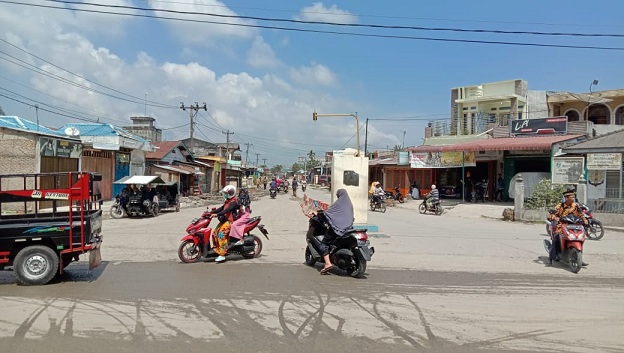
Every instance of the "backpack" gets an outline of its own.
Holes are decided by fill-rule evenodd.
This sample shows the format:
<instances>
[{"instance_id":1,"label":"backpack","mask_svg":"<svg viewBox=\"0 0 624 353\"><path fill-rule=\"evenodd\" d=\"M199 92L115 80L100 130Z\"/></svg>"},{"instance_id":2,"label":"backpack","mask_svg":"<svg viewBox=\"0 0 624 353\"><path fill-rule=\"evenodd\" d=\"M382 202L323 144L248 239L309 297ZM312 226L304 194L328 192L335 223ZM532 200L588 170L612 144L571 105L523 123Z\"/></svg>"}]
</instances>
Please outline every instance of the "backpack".
<instances>
[{"instance_id":1,"label":"backpack","mask_svg":"<svg viewBox=\"0 0 624 353\"><path fill-rule=\"evenodd\" d=\"M245 189L241 189L238 195L237 200L239 204L239 205L248 207L249 206L250 206L251 201L250 196L247 190Z\"/></svg>"}]
</instances>

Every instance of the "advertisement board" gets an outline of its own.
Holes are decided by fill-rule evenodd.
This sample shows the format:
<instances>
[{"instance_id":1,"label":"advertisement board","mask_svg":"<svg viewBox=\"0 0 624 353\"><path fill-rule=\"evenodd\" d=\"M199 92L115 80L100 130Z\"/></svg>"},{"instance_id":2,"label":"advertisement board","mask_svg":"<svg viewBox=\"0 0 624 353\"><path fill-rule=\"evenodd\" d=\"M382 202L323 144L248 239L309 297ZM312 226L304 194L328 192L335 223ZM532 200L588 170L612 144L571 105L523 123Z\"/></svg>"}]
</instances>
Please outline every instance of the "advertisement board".
<instances>
[{"instance_id":1,"label":"advertisement board","mask_svg":"<svg viewBox=\"0 0 624 353\"><path fill-rule=\"evenodd\" d=\"M474 152L426 152L422 153L410 153L410 168L447 168L462 167L462 165L466 167L472 167L476 166L476 158ZM463 164L462 161L462 156L463 158Z\"/></svg>"},{"instance_id":2,"label":"advertisement board","mask_svg":"<svg viewBox=\"0 0 624 353\"><path fill-rule=\"evenodd\" d=\"M554 160L552 170L552 184L577 184L580 177L584 172L584 157L555 157Z\"/></svg>"},{"instance_id":3,"label":"advertisement board","mask_svg":"<svg viewBox=\"0 0 624 353\"><path fill-rule=\"evenodd\" d=\"M567 134L567 119L566 115L561 117L555 117L539 119L529 119L513 120L510 125L510 136L531 135L556 134Z\"/></svg>"},{"instance_id":4,"label":"advertisement board","mask_svg":"<svg viewBox=\"0 0 624 353\"><path fill-rule=\"evenodd\" d=\"M80 158L82 154L82 144L80 143L73 142L46 137L40 137L40 156L52 157L75 158Z\"/></svg>"}]
</instances>

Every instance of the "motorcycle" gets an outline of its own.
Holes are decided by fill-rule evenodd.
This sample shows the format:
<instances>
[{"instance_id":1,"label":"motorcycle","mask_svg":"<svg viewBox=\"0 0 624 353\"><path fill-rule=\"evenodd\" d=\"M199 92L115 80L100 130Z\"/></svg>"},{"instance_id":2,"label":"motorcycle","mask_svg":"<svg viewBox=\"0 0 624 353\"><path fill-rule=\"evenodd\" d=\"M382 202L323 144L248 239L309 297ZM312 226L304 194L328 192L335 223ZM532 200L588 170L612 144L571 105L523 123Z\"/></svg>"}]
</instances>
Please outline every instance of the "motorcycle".
<instances>
[{"instance_id":1,"label":"motorcycle","mask_svg":"<svg viewBox=\"0 0 624 353\"><path fill-rule=\"evenodd\" d=\"M209 225L212 219L210 216L210 211L205 211L201 217L193 219L186 229L187 233L181 240L181 243L178 249L178 255L181 261L185 263L194 263L201 260L220 256L213 250L212 237L212 233L218 231L221 223L213 230ZM268 241L268 232L262 224L260 224L261 216L251 217L245 226L242 245L235 245L236 239L232 238L228 239L228 250L226 256L238 254L245 258L253 258L258 256L262 250L262 242L260 238L250 232L257 227Z\"/></svg>"},{"instance_id":2,"label":"motorcycle","mask_svg":"<svg viewBox=\"0 0 624 353\"><path fill-rule=\"evenodd\" d=\"M546 219L546 231L548 235L552 237L552 235L556 227L556 221L552 220L551 219L553 215L557 212L555 209L551 209L548 211L549 215Z\"/></svg>"},{"instance_id":3,"label":"motorcycle","mask_svg":"<svg viewBox=\"0 0 624 353\"><path fill-rule=\"evenodd\" d=\"M128 216L148 216L155 217L159 212L158 202L154 202L148 198L144 198L141 193L136 193L129 196L125 211Z\"/></svg>"},{"instance_id":4,"label":"motorcycle","mask_svg":"<svg viewBox=\"0 0 624 353\"><path fill-rule=\"evenodd\" d=\"M394 188L394 193L390 193L390 197L394 199L395 200L399 201L399 203L404 203L404 197L401 193L398 186Z\"/></svg>"},{"instance_id":5,"label":"motorcycle","mask_svg":"<svg viewBox=\"0 0 624 353\"><path fill-rule=\"evenodd\" d=\"M279 188L285 193L287 193L289 188L289 185L288 185L284 183L282 183Z\"/></svg>"},{"instance_id":6,"label":"motorcycle","mask_svg":"<svg viewBox=\"0 0 624 353\"><path fill-rule=\"evenodd\" d=\"M582 267L583 262L582 259L583 245L586 238L586 234L582 219L572 214L570 214L560 219L562 234L560 234L560 247L556 251L562 261L567 262L574 273L578 273ZM553 245L553 239L554 235L551 235L550 241L544 238L544 245L545 249L549 254L551 248ZM550 233L554 234L554 231Z\"/></svg>"},{"instance_id":7,"label":"motorcycle","mask_svg":"<svg viewBox=\"0 0 624 353\"><path fill-rule=\"evenodd\" d=\"M371 197L370 202L370 207L372 211L379 211L383 213L387 212L386 211L386 204L385 200L386 196L381 196L377 197Z\"/></svg>"},{"instance_id":8,"label":"motorcycle","mask_svg":"<svg viewBox=\"0 0 624 353\"><path fill-rule=\"evenodd\" d=\"M593 211L589 207L584 204L580 204L580 209L586 217L589 223L585 226L588 238L593 240L597 240L601 239L604 235L604 229L602 223L598 220L593 217Z\"/></svg>"},{"instance_id":9,"label":"motorcycle","mask_svg":"<svg viewBox=\"0 0 624 353\"><path fill-rule=\"evenodd\" d=\"M271 188L269 192L270 192L270 198L274 199L276 197L278 190L273 188Z\"/></svg>"},{"instance_id":10,"label":"motorcycle","mask_svg":"<svg viewBox=\"0 0 624 353\"><path fill-rule=\"evenodd\" d=\"M443 210L441 206L441 200L434 200L430 203L428 205L427 200L430 198L424 198L422 203L419 206L419 212L422 214L426 214L427 211L432 212L437 215L441 215L443 212Z\"/></svg>"},{"instance_id":11,"label":"motorcycle","mask_svg":"<svg viewBox=\"0 0 624 353\"><path fill-rule=\"evenodd\" d=\"M370 247L366 229L350 229L343 235L334 239L329 246L330 250L329 254L331 262L339 268L347 272L351 277L358 278L363 276L366 271L367 261L370 261L375 251L374 247ZM305 252L305 263L310 266L314 266L316 262L324 262L323 257L321 255L321 243L329 226L324 216L322 211L318 211L317 215L310 218L309 225L309 229L306 235L307 246Z\"/></svg>"},{"instance_id":12,"label":"motorcycle","mask_svg":"<svg viewBox=\"0 0 624 353\"><path fill-rule=\"evenodd\" d=\"M480 201L484 203L485 203L485 196L487 188L487 182L484 180L475 184L475 190L472 194L472 202L476 203Z\"/></svg>"},{"instance_id":13,"label":"motorcycle","mask_svg":"<svg viewBox=\"0 0 624 353\"><path fill-rule=\"evenodd\" d=\"M302 190L304 192L306 191L307 183L303 183L301 184Z\"/></svg>"},{"instance_id":14,"label":"motorcycle","mask_svg":"<svg viewBox=\"0 0 624 353\"><path fill-rule=\"evenodd\" d=\"M110 209L110 214L111 218L115 219L119 219L124 217L127 213L127 209L126 208L128 200L128 196L126 195L121 195L119 194L115 196L115 200Z\"/></svg>"}]
</instances>

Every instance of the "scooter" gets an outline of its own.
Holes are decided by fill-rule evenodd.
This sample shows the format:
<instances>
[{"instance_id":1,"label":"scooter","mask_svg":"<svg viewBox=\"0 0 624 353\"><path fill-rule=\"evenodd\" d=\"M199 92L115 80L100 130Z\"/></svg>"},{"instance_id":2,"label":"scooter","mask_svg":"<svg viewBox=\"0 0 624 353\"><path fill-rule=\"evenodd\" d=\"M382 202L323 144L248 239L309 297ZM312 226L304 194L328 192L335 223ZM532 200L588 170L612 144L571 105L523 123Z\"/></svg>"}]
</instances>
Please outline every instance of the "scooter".
<instances>
[{"instance_id":1,"label":"scooter","mask_svg":"<svg viewBox=\"0 0 624 353\"><path fill-rule=\"evenodd\" d=\"M212 235L219 230L222 223L219 223L214 230L208 226L212 220L210 211L205 211L201 217L193 219L186 229L187 233L181 240L181 243L178 249L178 255L181 261L185 263L193 263L213 257L220 256L213 250L214 242ZM260 224L261 216L257 216L250 219L245 226L243 240L243 245L235 245L236 239L230 238L228 246L227 256L234 254L238 254L245 258L252 258L256 257L261 253L263 244L260 238L250 232L257 227L268 241L268 232L262 224Z\"/></svg>"},{"instance_id":2,"label":"scooter","mask_svg":"<svg viewBox=\"0 0 624 353\"><path fill-rule=\"evenodd\" d=\"M307 183L303 183L301 184L302 190L304 192L306 191Z\"/></svg>"},{"instance_id":3,"label":"scooter","mask_svg":"<svg viewBox=\"0 0 624 353\"><path fill-rule=\"evenodd\" d=\"M274 199L276 197L278 190L276 189L271 188L269 192L270 192L270 198Z\"/></svg>"},{"instance_id":4,"label":"scooter","mask_svg":"<svg viewBox=\"0 0 624 353\"><path fill-rule=\"evenodd\" d=\"M370 261L375 251L374 247L370 247L366 229L351 229L341 236L334 239L329 245L330 250L329 254L332 264L345 271L352 277L358 278L363 276L366 271L367 261ZM310 218L308 231L306 235L307 246L305 252L305 263L310 266L314 266L316 262L324 262L321 252L321 243L328 228L327 221L324 216L322 211L318 211L317 215Z\"/></svg>"},{"instance_id":5,"label":"scooter","mask_svg":"<svg viewBox=\"0 0 624 353\"><path fill-rule=\"evenodd\" d=\"M399 203L404 203L404 197L400 191L399 187L395 187L394 190L395 191L394 194L392 194L393 199L399 201Z\"/></svg>"},{"instance_id":6,"label":"scooter","mask_svg":"<svg viewBox=\"0 0 624 353\"><path fill-rule=\"evenodd\" d=\"M441 200L434 200L430 203L428 205L427 200L430 198L425 197L422 202L419 206L419 212L424 215L427 211L432 212L437 215L441 215L443 212L443 210L441 206Z\"/></svg>"},{"instance_id":7,"label":"scooter","mask_svg":"<svg viewBox=\"0 0 624 353\"><path fill-rule=\"evenodd\" d=\"M560 219L562 234L560 234L560 242L559 247L556 252L558 253L561 260L568 263L573 273L578 273L582 267L583 262L582 259L583 247L586 236L585 228L582 219L572 214L570 214ZM544 249L550 254L550 250L553 245L554 231L552 233L550 241L545 239L544 242Z\"/></svg>"}]
</instances>

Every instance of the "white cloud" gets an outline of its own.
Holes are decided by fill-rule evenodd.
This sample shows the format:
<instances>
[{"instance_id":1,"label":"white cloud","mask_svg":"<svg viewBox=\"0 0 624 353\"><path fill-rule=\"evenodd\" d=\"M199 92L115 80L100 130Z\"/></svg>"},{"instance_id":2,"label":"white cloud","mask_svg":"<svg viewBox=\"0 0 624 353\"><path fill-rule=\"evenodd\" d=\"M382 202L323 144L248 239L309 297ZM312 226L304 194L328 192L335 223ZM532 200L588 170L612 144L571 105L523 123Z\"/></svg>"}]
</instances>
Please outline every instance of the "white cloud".
<instances>
[{"instance_id":1,"label":"white cloud","mask_svg":"<svg viewBox=\"0 0 624 353\"><path fill-rule=\"evenodd\" d=\"M248 53L248 63L252 66L258 68L271 68L275 67L280 64L279 60L276 58L275 53L269 44L264 41L262 37L256 37Z\"/></svg>"},{"instance_id":2,"label":"white cloud","mask_svg":"<svg viewBox=\"0 0 624 353\"><path fill-rule=\"evenodd\" d=\"M358 21L358 17L349 13L348 11L339 9L336 4L326 7L322 2L318 2L310 6L301 9L299 15L293 17L298 20L321 22L326 22L350 24L357 23Z\"/></svg>"},{"instance_id":3,"label":"white cloud","mask_svg":"<svg viewBox=\"0 0 624 353\"><path fill-rule=\"evenodd\" d=\"M290 76L293 80L298 82L298 83L307 85L312 84L319 84L325 86L330 86L334 85L337 81L335 74L331 70L325 66L320 64L313 64L310 66L304 66L297 68L292 68L290 71Z\"/></svg>"},{"instance_id":4,"label":"white cloud","mask_svg":"<svg viewBox=\"0 0 624 353\"><path fill-rule=\"evenodd\" d=\"M170 27L177 38L186 43L198 45L204 44L205 45L212 44L218 39L230 38L234 37L243 38L250 38L254 36L255 30L250 27L240 26L252 24L253 22L236 18L237 14L220 1L212 0L194 0L187 2L167 2L155 0L150 0L149 3L152 8L156 10L168 10L182 12L185 14L164 12L154 12L154 15L163 18L173 18L185 20L165 20L167 25Z\"/></svg>"}]
</instances>

